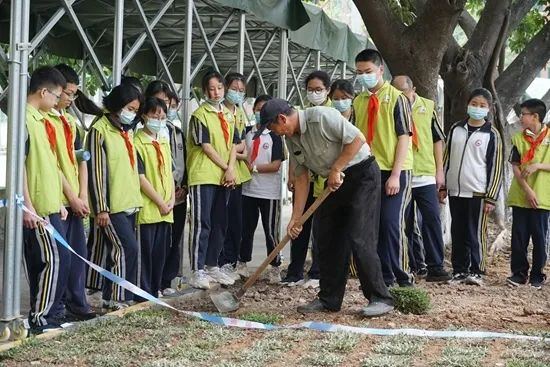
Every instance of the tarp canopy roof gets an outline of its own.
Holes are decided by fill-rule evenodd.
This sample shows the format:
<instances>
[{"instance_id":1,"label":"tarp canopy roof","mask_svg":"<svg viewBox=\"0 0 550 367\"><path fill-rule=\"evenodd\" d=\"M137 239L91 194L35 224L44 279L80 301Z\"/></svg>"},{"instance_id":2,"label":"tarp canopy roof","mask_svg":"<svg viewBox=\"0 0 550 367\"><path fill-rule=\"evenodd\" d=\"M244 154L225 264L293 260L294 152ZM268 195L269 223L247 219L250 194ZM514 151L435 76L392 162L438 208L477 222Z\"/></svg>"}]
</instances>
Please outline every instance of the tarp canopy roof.
<instances>
[{"instance_id":1,"label":"tarp canopy roof","mask_svg":"<svg viewBox=\"0 0 550 367\"><path fill-rule=\"evenodd\" d=\"M231 12L235 9L246 12L246 27L256 55L261 52L275 28L289 29L289 53L296 66L301 65L307 53L303 48L320 50L327 65L337 60L352 63L355 55L367 45L367 38L353 33L346 24L330 19L321 8L294 0L195 0L195 6L211 42ZM73 9L92 43L101 63L108 65L112 64L115 2L111 0L76 0ZM161 49L170 66L170 71L177 82L181 80L186 0L175 0L153 31ZM49 33L43 44L45 51L61 56L80 59L85 55L85 50L70 19L66 14ZM217 63L223 72L235 67L238 39L238 17L234 17L226 31L213 48ZM31 5L31 39L62 4L63 0L32 0ZM125 0L124 33L125 51L145 31L134 2ZM158 62L152 46L147 40L127 67L132 71L148 75L158 75ZM278 50L275 42L260 65L267 75L276 75L279 65ZM195 18L194 20L192 50L192 67L205 52L205 45ZM9 1L0 2L0 42L9 43ZM164 4L165 0L140 0L150 22ZM253 64L248 47L245 47L245 73L253 69Z\"/></svg>"}]
</instances>

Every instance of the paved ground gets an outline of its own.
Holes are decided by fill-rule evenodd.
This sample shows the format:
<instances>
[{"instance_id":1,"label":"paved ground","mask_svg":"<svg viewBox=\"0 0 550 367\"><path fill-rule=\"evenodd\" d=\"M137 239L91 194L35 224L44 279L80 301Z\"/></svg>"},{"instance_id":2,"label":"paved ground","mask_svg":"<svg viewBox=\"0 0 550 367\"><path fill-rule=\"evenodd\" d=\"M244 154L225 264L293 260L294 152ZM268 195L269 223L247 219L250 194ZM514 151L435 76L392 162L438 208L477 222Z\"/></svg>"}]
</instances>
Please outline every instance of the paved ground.
<instances>
[{"instance_id":1,"label":"paved ground","mask_svg":"<svg viewBox=\"0 0 550 367\"><path fill-rule=\"evenodd\" d=\"M259 222L255 235L253 258L251 264L252 267L258 266L264 259L267 255L265 247L265 238L261 222ZM28 311L30 306L28 284L23 266L22 267L20 276L21 282L21 314L26 314ZM3 269L4 265L3 260L4 249L3 232L3 228L0 228L0 282L3 278ZM187 276L188 275L189 269L189 261L187 247L188 227L187 224L184 238L185 242L184 253L184 270ZM282 218L283 227L286 228L291 212L291 206L284 206ZM288 246L283 250L284 262L285 260L284 267L286 267L290 258L289 251L290 246ZM2 310L4 285L2 281L2 285L0 288L0 310ZM0 209L0 223L4 224L3 217L4 213L2 209Z\"/></svg>"}]
</instances>

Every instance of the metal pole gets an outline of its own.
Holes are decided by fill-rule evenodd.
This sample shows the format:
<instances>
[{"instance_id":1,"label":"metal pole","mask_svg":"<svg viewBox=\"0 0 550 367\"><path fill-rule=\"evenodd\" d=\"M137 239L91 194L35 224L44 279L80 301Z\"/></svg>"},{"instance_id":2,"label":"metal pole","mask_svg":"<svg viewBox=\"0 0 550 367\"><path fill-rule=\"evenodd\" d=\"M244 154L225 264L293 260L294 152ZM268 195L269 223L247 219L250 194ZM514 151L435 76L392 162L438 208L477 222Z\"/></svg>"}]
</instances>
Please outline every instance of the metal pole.
<instances>
[{"instance_id":1,"label":"metal pole","mask_svg":"<svg viewBox=\"0 0 550 367\"><path fill-rule=\"evenodd\" d=\"M35 35L31 41L31 47L30 51L33 51L43 40L49 33L53 28L65 14L66 12L64 8L59 8L52 16L45 25L41 27L39 32ZM71 7L75 0L69 0Z\"/></svg>"},{"instance_id":2,"label":"metal pole","mask_svg":"<svg viewBox=\"0 0 550 367\"><path fill-rule=\"evenodd\" d=\"M113 64L112 69L113 73L112 77L113 79L113 83L112 87L119 85L121 81L122 73L122 63L123 43L124 33L123 35L124 17L124 0L116 0L115 7L115 11L113 43Z\"/></svg>"},{"instance_id":3,"label":"metal pole","mask_svg":"<svg viewBox=\"0 0 550 367\"><path fill-rule=\"evenodd\" d=\"M133 58L145 41L147 36L146 32L142 32L138 38L127 52L122 61L122 68L124 69L127 65ZM162 17L168 10L174 1L175 0L168 0L165 4L153 19L149 22L151 28L154 28L159 21Z\"/></svg>"},{"instance_id":4,"label":"metal pole","mask_svg":"<svg viewBox=\"0 0 550 367\"><path fill-rule=\"evenodd\" d=\"M19 161L17 157L17 153L18 135L21 129L18 127L23 123L19 119L19 101L17 93L19 89L19 79L21 68L21 63L19 45L21 41L21 30L20 23L22 15L22 2L14 0L11 3L10 28L9 76L9 85L12 92L8 99L7 156L6 185L6 197L8 201L8 205L4 209L6 212L6 222L4 244L2 299L2 313L0 317L2 321L11 321L14 317L14 311L13 306L14 292L13 285L15 276L14 272L15 244L16 233L18 229L16 221L16 212L19 210L13 205L15 197L20 191L17 185L17 174L21 172L19 168Z\"/></svg>"},{"instance_id":5,"label":"metal pole","mask_svg":"<svg viewBox=\"0 0 550 367\"><path fill-rule=\"evenodd\" d=\"M26 109L27 87L29 79L28 70L29 47L27 47L29 40L30 0L22 0L22 15L20 23L21 29L21 43L26 46L21 49L21 65L19 85L19 119L25 118L26 114ZM19 315L20 311L20 276L22 259L23 237L23 214L22 210L17 210L16 215L16 221L17 229L15 241L14 273L15 277L13 286L15 295L13 305L14 314ZM25 123L19 123L17 155L19 172L17 174L17 187L20 195L23 195L23 172L25 161Z\"/></svg>"},{"instance_id":6,"label":"metal pole","mask_svg":"<svg viewBox=\"0 0 550 367\"><path fill-rule=\"evenodd\" d=\"M316 55L315 64L316 70L321 70L321 52L320 50L316 50Z\"/></svg>"},{"instance_id":7,"label":"metal pole","mask_svg":"<svg viewBox=\"0 0 550 367\"><path fill-rule=\"evenodd\" d=\"M342 67L341 73L341 77L342 79L346 79L347 77L347 63L342 61L341 65Z\"/></svg>"},{"instance_id":8,"label":"metal pole","mask_svg":"<svg viewBox=\"0 0 550 367\"><path fill-rule=\"evenodd\" d=\"M300 80L302 75L306 68L309 62L312 52L312 50L309 50L308 54L307 54L305 59L296 77L298 81ZM292 87L288 95L289 100L293 95L296 89L299 89L299 85L295 85L297 86L292 86Z\"/></svg>"},{"instance_id":9,"label":"metal pole","mask_svg":"<svg viewBox=\"0 0 550 367\"><path fill-rule=\"evenodd\" d=\"M304 107L304 103L303 98L299 89L298 79L295 73L290 54L287 54L288 63L290 68L291 75L293 79L297 92L299 99L300 104L302 108Z\"/></svg>"},{"instance_id":10,"label":"metal pole","mask_svg":"<svg viewBox=\"0 0 550 367\"><path fill-rule=\"evenodd\" d=\"M275 29L272 33L260 55L257 60L258 65L260 64L267 52L273 41L277 35L279 30ZM247 83L250 81L254 74L255 70L253 69L247 78Z\"/></svg>"},{"instance_id":11,"label":"metal pole","mask_svg":"<svg viewBox=\"0 0 550 367\"><path fill-rule=\"evenodd\" d=\"M288 72L287 68L288 46L288 35L286 29L280 29L279 36L280 43L279 52L279 60L278 83L278 94L277 92L279 98L285 99L287 95L287 76Z\"/></svg>"},{"instance_id":12,"label":"metal pole","mask_svg":"<svg viewBox=\"0 0 550 367\"><path fill-rule=\"evenodd\" d=\"M195 6L193 6L193 11L203 39L208 54L211 59L212 62L215 70L219 72L220 72L220 70L217 64L214 54L212 50L212 47L209 42L208 39L206 32L203 25L198 12Z\"/></svg>"},{"instance_id":13,"label":"metal pole","mask_svg":"<svg viewBox=\"0 0 550 367\"><path fill-rule=\"evenodd\" d=\"M185 25L184 48L183 58L182 85L181 109L182 115L182 128L186 134L187 133L188 123L190 116L190 106L191 84L191 68L192 46L193 15L194 0L187 0Z\"/></svg>"},{"instance_id":14,"label":"metal pole","mask_svg":"<svg viewBox=\"0 0 550 367\"><path fill-rule=\"evenodd\" d=\"M239 26L238 41L237 64L237 72L241 74L245 73L244 72L244 67L245 47L245 43L246 21L246 17L244 12L240 12L239 17Z\"/></svg>"},{"instance_id":15,"label":"metal pole","mask_svg":"<svg viewBox=\"0 0 550 367\"><path fill-rule=\"evenodd\" d=\"M248 44L249 50L250 48L251 55L255 70L257 71L259 81L262 88L264 94L268 94L265 84L260 68L259 64L255 56L253 46L248 34L248 33L245 29L245 37ZM247 83L248 83L250 79L250 75L247 79Z\"/></svg>"},{"instance_id":16,"label":"metal pole","mask_svg":"<svg viewBox=\"0 0 550 367\"><path fill-rule=\"evenodd\" d=\"M217 42L223 34L227 28L231 21L235 13L235 11L233 11L226 20L222 26L219 30L216 36L212 42L210 44L211 47L214 47ZM198 73L206 60L208 54L206 51L201 57L201 58L197 63L192 73L191 72L190 83L191 83Z\"/></svg>"},{"instance_id":17,"label":"metal pole","mask_svg":"<svg viewBox=\"0 0 550 367\"><path fill-rule=\"evenodd\" d=\"M333 79L336 74L337 71L339 66L339 62L337 60L331 72L330 76L331 80Z\"/></svg>"}]
</instances>

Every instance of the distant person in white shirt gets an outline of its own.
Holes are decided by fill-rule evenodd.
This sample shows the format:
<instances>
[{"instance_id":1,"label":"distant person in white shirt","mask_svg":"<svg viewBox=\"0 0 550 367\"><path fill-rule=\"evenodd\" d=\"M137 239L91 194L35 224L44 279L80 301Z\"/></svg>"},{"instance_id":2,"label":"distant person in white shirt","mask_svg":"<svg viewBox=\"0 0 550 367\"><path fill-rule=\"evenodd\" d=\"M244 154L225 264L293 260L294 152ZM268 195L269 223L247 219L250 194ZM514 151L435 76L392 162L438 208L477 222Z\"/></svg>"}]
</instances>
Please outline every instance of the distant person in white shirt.
<instances>
[{"instance_id":1,"label":"distant person in white shirt","mask_svg":"<svg viewBox=\"0 0 550 367\"><path fill-rule=\"evenodd\" d=\"M257 139L253 140L256 128L246 134L246 142L248 154L248 165L252 176L251 180L243 184L242 190L243 198L243 230L237 272L244 277L248 276L247 262L251 262L254 236L260 213L266 239L267 254L271 252L279 241L280 204L281 196L281 164L283 160L283 147L282 138L266 129ZM271 263L271 267L267 272L267 279L271 284L280 282L280 271L281 259L278 255ZM261 108L272 97L268 95L262 95L256 98L253 109L257 116ZM260 121L258 116L255 121Z\"/></svg>"}]
</instances>

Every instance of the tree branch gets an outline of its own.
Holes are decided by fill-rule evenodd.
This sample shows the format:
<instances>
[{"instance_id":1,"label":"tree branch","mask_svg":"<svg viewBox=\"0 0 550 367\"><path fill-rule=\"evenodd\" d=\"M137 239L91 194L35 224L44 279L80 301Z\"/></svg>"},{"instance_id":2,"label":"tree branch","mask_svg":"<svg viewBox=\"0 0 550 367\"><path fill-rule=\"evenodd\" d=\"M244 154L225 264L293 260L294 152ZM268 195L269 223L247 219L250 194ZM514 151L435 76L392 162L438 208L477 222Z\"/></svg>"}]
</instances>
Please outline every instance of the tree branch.
<instances>
[{"instance_id":1,"label":"tree branch","mask_svg":"<svg viewBox=\"0 0 550 367\"><path fill-rule=\"evenodd\" d=\"M469 39L472 35L474 31L477 24L477 22L470 13L466 10L464 10L460 15L458 22L459 22L459 25L462 29Z\"/></svg>"},{"instance_id":2,"label":"tree branch","mask_svg":"<svg viewBox=\"0 0 550 367\"><path fill-rule=\"evenodd\" d=\"M477 52L479 52L480 56L485 62L485 68L487 67L490 57L493 53L504 18L510 8L512 0L487 0L485 6L478 22L471 36L463 48Z\"/></svg>"},{"instance_id":3,"label":"tree branch","mask_svg":"<svg viewBox=\"0 0 550 367\"><path fill-rule=\"evenodd\" d=\"M542 29L538 32L524 49L495 81L496 90L501 97L501 101L504 112L507 113L511 109L515 102L519 100L527 88L546 64L550 58L550 22L547 22Z\"/></svg>"},{"instance_id":4,"label":"tree branch","mask_svg":"<svg viewBox=\"0 0 550 367\"><path fill-rule=\"evenodd\" d=\"M550 88L541 99L546 105L547 107L550 106ZM544 120L544 117L541 118ZM548 113L547 114L548 116Z\"/></svg>"},{"instance_id":5,"label":"tree branch","mask_svg":"<svg viewBox=\"0 0 550 367\"><path fill-rule=\"evenodd\" d=\"M508 29L509 33L515 30L529 11L531 10L538 0L515 0L512 6L509 25Z\"/></svg>"},{"instance_id":6,"label":"tree branch","mask_svg":"<svg viewBox=\"0 0 550 367\"><path fill-rule=\"evenodd\" d=\"M392 11L388 1L368 0L353 0L362 17L370 35L379 49L385 56L389 53L393 54L400 51L400 35L404 33L406 27L401 21Z\"/></svg>"}]
</instances>

